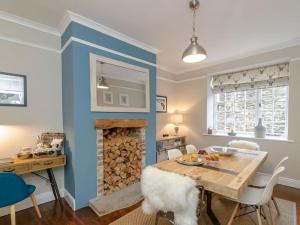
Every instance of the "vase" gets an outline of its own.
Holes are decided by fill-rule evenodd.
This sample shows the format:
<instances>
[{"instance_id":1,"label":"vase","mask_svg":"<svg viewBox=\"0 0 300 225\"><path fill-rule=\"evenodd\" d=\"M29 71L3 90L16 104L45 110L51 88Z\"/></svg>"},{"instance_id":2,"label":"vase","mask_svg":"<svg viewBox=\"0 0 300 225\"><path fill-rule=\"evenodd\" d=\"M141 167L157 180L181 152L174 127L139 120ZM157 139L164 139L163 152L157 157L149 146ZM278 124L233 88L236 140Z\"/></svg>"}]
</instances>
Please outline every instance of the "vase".
<instances>
[{"instance_id":1,"label":"vase","mask_svg":"<svg viewBox=\"0 0 300 225\"><path fill-rule=\"evenodd\" d=\"M258 124L257 125L254 130L255 134L255 137L258 138L264 138L266 133L266 127L263 126L262 122L262 118L259 118Z\"/></svg>"}]
</instances>

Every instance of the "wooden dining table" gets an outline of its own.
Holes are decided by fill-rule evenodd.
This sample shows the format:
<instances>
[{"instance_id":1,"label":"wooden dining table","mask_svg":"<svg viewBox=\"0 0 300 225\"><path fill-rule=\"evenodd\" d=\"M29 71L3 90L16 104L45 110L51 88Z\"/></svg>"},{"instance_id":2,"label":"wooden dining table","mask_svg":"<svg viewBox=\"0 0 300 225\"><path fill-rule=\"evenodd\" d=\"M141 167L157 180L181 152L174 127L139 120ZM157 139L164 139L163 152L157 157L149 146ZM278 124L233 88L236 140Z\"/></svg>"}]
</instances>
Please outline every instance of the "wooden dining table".
<instances>
[{"instance_id":1,"label":"wooden dining table","mask_svg":"<svg viewBox=\"0 0 300 225\"><path fill-rule=\"evenodd\" d=\"M190 177L196 181L198 185L203 186L207 194L207 213L214 225L218 225L220 224L211 207L212 193L215 193L229 198L235 200L237 200L242 192L247 187L249 182L252 177L267 158L267 152L241 149L235 149L236 153L231 156L220 156L219 161L211 163L206 163L196 166L189 166L178 163L176 160L169 160L160 162L154 165L155 167L165 171L172 172Z\"/></svg>"}]
</instances>

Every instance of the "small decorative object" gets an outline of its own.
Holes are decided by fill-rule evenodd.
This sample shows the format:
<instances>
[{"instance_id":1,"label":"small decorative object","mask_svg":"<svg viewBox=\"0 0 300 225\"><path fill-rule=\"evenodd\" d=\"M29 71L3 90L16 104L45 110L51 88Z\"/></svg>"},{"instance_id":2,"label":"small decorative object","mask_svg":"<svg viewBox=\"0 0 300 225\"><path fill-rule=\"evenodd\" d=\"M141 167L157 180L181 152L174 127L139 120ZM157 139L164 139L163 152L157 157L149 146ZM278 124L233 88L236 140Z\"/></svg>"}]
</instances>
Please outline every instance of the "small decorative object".
<instances>
[{"instance_id":1,"label":"small decorative object","mask_svg":"<svg viewBox=\"0 0 300 225\"><path fill-rule=\"evenodd\" d=\"M64 133L42 133L42 135L38 137L36 149L33 150L33 156L34 158L53 157L64 154L64 148L63 150L64 144L64 137L65 137Z\"/></svg>"},{"instance_id":2,"label":"small decorative object","mask_svg":"<svg viewBox=\"0 0 300 225\"><path fill-rule=\"evenodd\" d=\"M22 75L7 73L0 72L0 106L25 106L27 105L26 84L26 76Z\"/></svg>"},{"instance_id":3,"label":"small decorative object","mask_svg":"<svg viewBox=\"0 0 300 225\"><path fill-rule=\"evenodd\" d=\"M210 134L212 134L212 128L208 128L208 129L207 133Z\"/></svg>"},{"instance_id":4,"label":"small decorative object","mask_svg":"<svg viewBox=\"0 0 300 225\"><path fill-rule=\"evenodd\" d=\"M167 111L167 96L163 96L157 95L156 98L156 112L162 113L166 113Z\"/></svg>"},{"instance_id":5,"label":"small decorative object","mask_svg":"<svg viewBox=\"0 0 300 225\"><path fill-rule=\"evenodd\" d=\"M32 157L32 148L28 147L26 147L22 148L22 150L17 154L17 158L22 159L27 159Z\"/></svg>"},{"instance_id":6,"label":"small decorative object","mask_svg":"<svg viewBox=\"0 0 300 225\"><path fill-rule=\"evenodd\" d=\"M263 126L262 122L262 118L259 118L258 124L254 129L255 137L258 138L265 138L266 131L266 127Z\"/></svg>"},{"instance_id":7,"label":"small decorative object","mask_svg":"<svg viewBox=\"0 0 300 225\"><path fill-rule=\"evenodd\" d=\"M236 131L235 133L233 129L231 129L231 131L227 133L229 136L236 136L237 135Z\"/></svg>"},{"instance_id":8,"label":"small decorative object","mask_svg":"<svg viewBox=\"0 0 300 225\"><path fill-rule=\"evenodd\" d=\"M168 137L170 135L168 134L163 134L163 137Z\"/></svg>"},{"instance_id":9,"label":"small decorative object","mask_svg":"<svg viewBox=\"0 0 300 225\"><path fill-rule=\"evenodd\" d=\"M178 135L179 127L183 122L183 115L178 113L177 110L175 113L171 115L171 124L172 122L175 126L174 128L175 132L175 136L177 136Z\"/></svg>"},{"instance_id":10,"label":"small decorative object","mask_svg":"<svg viewBox=\"0 0 300 225\"><path fill-rule=\"evenodd\" d=\"M129 106L129 96L126 94L121 94L123 93L119 94L119 104L122 106Z\"/></svg>"},{"instance_id":11,"label":"small decorative object","mask_svg":"<svg viewBox=\"0 0 300 225\"><path fill-rule=\"evenodd\" d=\"M109 91L103 91L103 100L104 104L113 104L113 93Z\"/></svg>"}]
</instances>

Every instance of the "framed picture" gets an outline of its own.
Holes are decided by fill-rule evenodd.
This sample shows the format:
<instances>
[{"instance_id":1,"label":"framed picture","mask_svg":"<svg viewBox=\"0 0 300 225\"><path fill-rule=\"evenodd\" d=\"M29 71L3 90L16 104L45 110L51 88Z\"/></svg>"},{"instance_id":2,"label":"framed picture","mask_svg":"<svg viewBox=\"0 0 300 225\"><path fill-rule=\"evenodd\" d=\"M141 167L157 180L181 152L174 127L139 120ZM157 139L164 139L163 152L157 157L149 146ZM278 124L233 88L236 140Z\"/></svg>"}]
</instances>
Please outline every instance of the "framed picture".
<instances>
[{"instance_id":1,"label":"framed picture","mask_svg":"<svg viewBox=\"0 0 300 225\"><path fill-rule=\"evenodd\" d=\"M163 96L157 95L156 98L156 112L162 113L166 113L167 111L167 96Z\"/></svg>"},{"instance_id":2,"label":"framed picture","mask_svg":"<svg viewBox=\"0 0 300 225\"><path fill-rule=\"evenodd\" d=\"M119 94L119 104L122 106L129 106L129 96L126 94Z\"/></svg>"},{"instance_id":3,"label":"framed picture","mask_svg":"<svg viewBox=\"0 0 300 225\"><path fill-rule=\"evenodd\" d=\"M0 106L27 106L27 97L26 76L22 75L0 72Z\"/></svg>"},{"instance_id":4,"label":"framed picture","mask_svg":"<svg viewBox=\"0 0 300 225\"><path fill-rule=\"evenodd\" d=\"M109 91L103 91L103 100L104 104L113 104L113 93Z\"/></svg>"}]
</instances>

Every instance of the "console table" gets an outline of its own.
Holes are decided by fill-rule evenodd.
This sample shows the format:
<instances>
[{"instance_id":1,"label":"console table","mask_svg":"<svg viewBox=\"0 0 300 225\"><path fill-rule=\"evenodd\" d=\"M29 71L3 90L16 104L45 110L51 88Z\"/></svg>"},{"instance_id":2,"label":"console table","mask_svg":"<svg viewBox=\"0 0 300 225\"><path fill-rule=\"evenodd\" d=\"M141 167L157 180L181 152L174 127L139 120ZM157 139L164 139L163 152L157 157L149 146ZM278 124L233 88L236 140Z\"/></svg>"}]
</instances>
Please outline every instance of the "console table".
<instances>
[{"instance_id":1,"label":"console table","mask_svg":"<svg viewBox=\"0 0 300 225\"><path fill-rule=\"evenodd\" d=\"M0 172L12 172L20 175L23 174L29 173L33 173L38 176L49 181L51 181L50 182L55 199L59 201L60 205L63 206L62 201L56 181L54 174L52 169L56 167L61 167L66 165L66 158L65 154L60 156L48 158L42 158L20 159L14 159L13 163L0 165ZM36 172L46 170L48 175L48 178L46 178L36 173Z\"/></svg>"}]
</instances>

